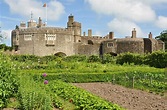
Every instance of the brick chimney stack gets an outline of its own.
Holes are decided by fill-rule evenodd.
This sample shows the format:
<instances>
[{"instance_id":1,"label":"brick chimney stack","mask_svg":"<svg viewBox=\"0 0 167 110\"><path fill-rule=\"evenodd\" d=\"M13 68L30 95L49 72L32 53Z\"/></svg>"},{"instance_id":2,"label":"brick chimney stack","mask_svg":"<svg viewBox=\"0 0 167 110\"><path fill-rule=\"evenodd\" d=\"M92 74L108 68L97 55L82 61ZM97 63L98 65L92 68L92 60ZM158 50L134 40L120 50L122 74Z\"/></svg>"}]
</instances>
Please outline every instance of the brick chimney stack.
<instances>
[{"instance_id":1,"label":"brick chimney stack","mask_svg":"<svg viewBox=\"0 0 167 110\"><path fill-rule=\"evenodd\" d=\"M90 28L88 31L88 37L92 37L92 30Z\"/></svg>"},{"instance_id":2,"label":"brick chimney stack","mask_svg":"<svg viewBox=\"0 0 167 110\"><path fill-rule=\"evenodd\" d=\"M136 32L135 27L132 31L132 38L136 38Z\"/></svg>"},{"instance_id":3,"label":"brick chimney stack","mask_svg":"<svg viewBox=\"0 0 167 110\"><path fill-rule=\"evenodd\" d=\"M150 32L148 36L151 40L152 38L152 33Z\"/></svg>"},{"instance_id":4,"label":"brick chimney stack","mask_svg":"<svg viewBox=\"0 0 167 110\"><path fill-rule=\"evenodd\" d=\"M114 32L109 32L109 39L114 39Z\"/></svg>"}]
</instances>

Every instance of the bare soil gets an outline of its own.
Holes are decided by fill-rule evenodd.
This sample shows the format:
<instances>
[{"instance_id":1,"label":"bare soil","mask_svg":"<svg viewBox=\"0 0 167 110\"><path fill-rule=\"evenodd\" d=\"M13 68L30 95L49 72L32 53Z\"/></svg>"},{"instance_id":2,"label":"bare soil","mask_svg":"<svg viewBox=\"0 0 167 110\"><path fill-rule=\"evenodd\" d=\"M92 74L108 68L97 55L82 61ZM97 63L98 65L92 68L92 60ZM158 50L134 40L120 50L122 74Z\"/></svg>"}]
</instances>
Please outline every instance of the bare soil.
<instances>
[{"instance_id":1,"label":"bare soil","mask_svg":"<svg viewBox=\"0 0 167 110\"><path fill-rule=\"evenodd\" d=\"M74 85L78 87L82 88L88 91L105 99L113 103L117 104L122 107L129 110L167 110L167 98L166 98L162 96L153 94L154 93L149 93L144 91L133 89L128 88L118 85L114 85L110 83L76 83L72 85Z\"/></svg>"}]
</instances>

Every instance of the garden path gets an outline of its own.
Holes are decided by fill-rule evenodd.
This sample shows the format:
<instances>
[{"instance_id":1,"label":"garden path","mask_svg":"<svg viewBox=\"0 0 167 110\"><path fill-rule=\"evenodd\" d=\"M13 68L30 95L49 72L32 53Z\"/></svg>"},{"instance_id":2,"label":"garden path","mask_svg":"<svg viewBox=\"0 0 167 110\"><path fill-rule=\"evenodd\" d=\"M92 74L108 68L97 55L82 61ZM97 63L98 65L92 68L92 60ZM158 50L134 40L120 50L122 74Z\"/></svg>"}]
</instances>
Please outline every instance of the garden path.
<instances>
[{"instance_id":1,"label":"garden path","mask_svg":"<svg viewBox=\"0 0 167 110\"><path fill-rule=\"evenodd\" d=\"M149 92L133 89L128 88L118 85L114 85L110 83L76 83L72 85L74 85L78 87L82 88L105 99L113 103L115 103L129 110L167 110L167 97L163 97L158 95L156 95L152 93L147 93Z\"/></svg>"}]
</instances>

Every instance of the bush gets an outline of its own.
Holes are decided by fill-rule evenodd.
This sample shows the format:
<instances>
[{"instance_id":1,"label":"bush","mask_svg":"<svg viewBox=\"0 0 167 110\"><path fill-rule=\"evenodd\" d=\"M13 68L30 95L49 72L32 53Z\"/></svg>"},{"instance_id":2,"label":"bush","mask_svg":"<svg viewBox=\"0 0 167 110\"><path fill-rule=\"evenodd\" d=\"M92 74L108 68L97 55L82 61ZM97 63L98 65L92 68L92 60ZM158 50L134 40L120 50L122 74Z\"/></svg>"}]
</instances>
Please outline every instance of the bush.
<instances>
[{"instance_id":1,"label":"bush","mask_svg":"<svg viewBox=\"0 0 167 110\"><path fill-rule=\"evenodd\" d=\"M87 61L90 62L100 62L102 60L98 57L100 56L95 55L91 55L91 57L90 55Z\"/></svg>"},{"instance_id":2,"label":"bush","mask_svg":"<svg viewBox=\"0 0 167 110\"><path fill-rule=\"evenodd\" d=\"M0 44L0 49L4 49L5 52L7 50L12 51L13 48L9 46L7 46L4 44Z\"/></svg>"},{"instance_id":3,"label":"bush","mask_svg":"<svg viewBox=\"0 0 167 110\"><path fill-rule=\"evenodd\" d=\"M167 67L167 52L161 51L157 51L155 52L154 52L146 56L145 59L144 63L153 67L159 68L163 68Z\"/></svg>"},{"instance_id":4,"label":"bush","mask_svg":"<svg viewBox=\"0 0 167 110\"><path fill-rule=\"evenodd\" d=\"M117 58L116 63L119 64L123 65L124 63L128 63L129 64L134 63L135 65L139 65L143 64L144 57L142 55L138 54L131 53L127 52L129 53L124 53L117 56Z\"/></svg>"},{"instance_id":5,"label":"bush","mask_svg":"<svg viewBox=\"0 0 167 110\"><path fill-rule=\"evenodd\" d=\"M38 62L38 59L40 59L40 57L33 55L11 55L11 59L14 61L23 62L31 61L36 62Z\"/></svg>"},{"instance_id":6,"label":"bush","mask_svg":"<svg viewBox=\"0 0 167 110\"><path fill-rule=\"evenodd\" d=\"M102 60L103 65L104 64L109 63L115 64L115 57L114 57L109 54L104 54Z\"/></svg>"}]
</instances>

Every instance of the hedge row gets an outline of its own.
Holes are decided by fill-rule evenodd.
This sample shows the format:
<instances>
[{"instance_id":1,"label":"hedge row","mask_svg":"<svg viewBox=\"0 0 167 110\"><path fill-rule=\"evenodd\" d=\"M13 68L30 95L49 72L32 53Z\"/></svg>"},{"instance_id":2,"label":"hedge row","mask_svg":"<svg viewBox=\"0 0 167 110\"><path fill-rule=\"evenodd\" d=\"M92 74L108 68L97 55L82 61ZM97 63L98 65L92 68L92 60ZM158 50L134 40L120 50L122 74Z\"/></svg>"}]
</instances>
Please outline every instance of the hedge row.
<instances>
[{"instance_id":1,"label":"hedge row","mask_svg":"<svg viewBox=\"0 0 167 110\"><path fill-rule=\"evenodd\" d=\"M61 63L62 61L67 62L86 62L90 63L95 62L99 62L103 64L107 63L116 64L114 63L122 65L126 63L129 64L134 63L132 64L139 65L148 65L152 67L160 68L164 68L167 67L167 52L161 51L157 51L150 54L143 54L145 55L130 53L129 52L127 53L119 54L119 55L115 57L108 54L106 54L101 57L100 57L96 55L92 55L88 57L89 56L76 56L78 55L64 57L52 56L46 56L42 57L31 55L17 55L11 56L11 58L13 61L26 62L28 61L37 62L40 64L47 64L52 61L59 62Z\"/></svg>"},{"instance_id":2,"label":"hedge row","mask_svg":"<svg viewBox=\"0 0 167 110\"><path fill-rule=\"evenodd\" d=\"M167 52L161 51L157 51L150 54L146 54L144 55L129 53L125 53L121 54L118 56L117 57L116 63L118 64L122 64L121 65L125 63L129 63L127 64L134 63L136 65L143 65L141 64L152 66L150 67L163 68L167 67Z\"/></svg>"}]
</instances>

